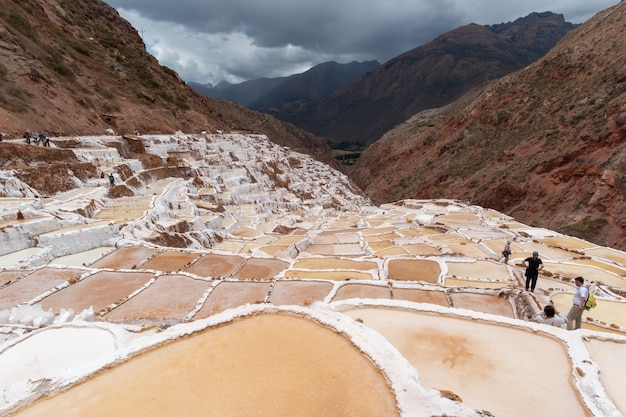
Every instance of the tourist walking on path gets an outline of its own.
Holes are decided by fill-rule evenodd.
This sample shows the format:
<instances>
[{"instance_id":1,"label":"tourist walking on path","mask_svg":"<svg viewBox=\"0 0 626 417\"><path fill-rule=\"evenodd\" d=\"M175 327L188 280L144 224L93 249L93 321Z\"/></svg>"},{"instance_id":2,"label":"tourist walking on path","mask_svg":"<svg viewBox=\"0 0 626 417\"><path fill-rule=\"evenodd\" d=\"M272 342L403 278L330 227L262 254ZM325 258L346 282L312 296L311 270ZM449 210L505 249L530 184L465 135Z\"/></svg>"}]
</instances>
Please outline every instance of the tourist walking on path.
<instances>
[{"instance_id":1,"label":"tourist walking on path","mask_svg":"<svg viewBox=\"0 0 626 417\"><path fill-rule=\"evenodd\" d=\"M522 261L526 267L525 275L526 279L525 284L525 290L528 291L530 287L530 292L534 292L540 268L543 269L543 264L542 260L538 256L538 252L534 251L532 257L527 258Z\"/></svg>"},{"instance_id":2,"label":"tourist walking on path","mask_svg":"<svg viewBox=\"0 0 626 417\"><path fill-rule=\"evenodd\" d=\"M511 254L511 249L510 247L511 241L507 241L502 252L502 254L504 258L504 263L507 264L509 259L509 255Z\"/></svg>"},{"instance_id":3,"label":"tourist walking on path","mask_svg":"<svg viewBox=\"0 0 626 417\"><path fill-rule=\"evenodd\" d=\"M584 283L584 277L575 277L575 284L577 288L575 293L573 297L573 304L567 316L567 330L577 329L581 329L582 319L582 314L584 310L586 301L589 294L589 291L587 287L583 285Z\"/></svg>"},{"instance_id":4,"label":"tourist walking on path","mask_svg":"<svg viewBox=\"0 0 626 417\"><path fill-rule=\"evenodd\" d=\"M115 180L113 175L112 172L109 176L109 179L110 187L113 187L114 185Z\"/></svg>"}]
</instances>

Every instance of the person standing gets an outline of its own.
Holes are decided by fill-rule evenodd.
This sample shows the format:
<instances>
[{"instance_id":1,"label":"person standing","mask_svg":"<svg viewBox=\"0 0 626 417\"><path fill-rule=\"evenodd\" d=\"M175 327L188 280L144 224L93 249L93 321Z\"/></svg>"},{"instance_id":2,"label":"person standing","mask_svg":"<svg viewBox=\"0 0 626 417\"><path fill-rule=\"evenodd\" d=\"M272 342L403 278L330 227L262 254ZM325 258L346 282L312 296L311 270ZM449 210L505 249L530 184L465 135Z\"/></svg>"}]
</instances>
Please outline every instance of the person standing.
<instances>
[{"instance_id":1,"label":"person standing","mask_svg":"<svg viewBox=\"0 0 626 417\"><path fill-rule=\"evenodd\" d=\"M543 269L543 262L539 257L537 251L534 251L532 257L527 258L522 261L526 267L525 275L526 277L525 286L525 290L528 291L530 287L530 292L534 292L540 268Z\"/></svg>"},{"instance_id":2,"label":"person standing","mask_svg":"<svg viewBox=\"0 0 626 417\"><path fill-rule=\"evenodd\" d=\"M584 278L579 276L575 278L575 284L577 288L575 293L573 297L573 304L567 316L567 330L577 329L581 329L582 319L582 315L589 292L588 288L584 284Z\"/></svg>"},{"instance_id":3,"label":"person standing","mask_svg":"<svg viewBox=\"0 0 626 417\"><path fill-rule=\"evenodd\" d=\"M502 254L504 258L504 263L507 264L509 259L509 255L511 254L511 246L510 248L511 241L507 241L502 252Z\"/></svg>"}]
</instances>

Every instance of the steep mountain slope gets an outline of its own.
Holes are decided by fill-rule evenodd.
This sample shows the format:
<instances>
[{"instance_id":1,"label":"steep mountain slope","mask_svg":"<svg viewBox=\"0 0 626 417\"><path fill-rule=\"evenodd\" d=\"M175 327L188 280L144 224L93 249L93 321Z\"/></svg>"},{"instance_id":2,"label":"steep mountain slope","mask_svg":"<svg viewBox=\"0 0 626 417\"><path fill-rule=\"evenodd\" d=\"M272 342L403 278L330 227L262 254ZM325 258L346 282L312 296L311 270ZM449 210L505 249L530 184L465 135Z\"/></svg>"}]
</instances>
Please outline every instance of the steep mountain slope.
<instances>
[{"instance_id":1,"label":"steep mountain slope","mask_svg":"<svg viewBox=\"0 0 626 417\"><path fill-rule=\"evenodd\" d=\"M331 163L333 159L323 141L264 114L259 114L230 102L202 97L187 86L174 71L159 65L155 58L149 55L137 31L112 8L99 0L26 0L22 1L0 0L0 132L18 137L26 130L45 131L53 135L101 134L110 129L122 134L135 131L165 133L178 131L196 132L220 129L263 133L279 144L294 147Z\"/></svg>"},{"instance_id":2,"label":"steep mountain slope","mask_svg":"<svg viewBox=\"0 0 626 417\"><path fill-rule=\"evenodd\" d=\"M542 56L575 26L564 21L563 16L550 13L534 13L513 22L491 26L467 25L446 33L427 44L398 56L360 79L327 97L308 103L295 103L270 110L269 113L335 143L344 142L370 144L387 131L419 111L444 105L453 101L472 88L502 76L527 65Z\"/></svg>"},{"instance_id":3,"label":"steep mountain slope","mask_svg":"<svg viewBox=\"0 0 626 417\"><path fill-rule=\"evenodd\" d=\"M570 33L543 58L526 68L465 95L462 99L446 107L421 113L389 132L366 150L354 166L351 175L374 200L379 202L411 197L422 198L446 197L470 200L476 204L504 212L523 222L581 237L597 243L626 249L626 40L626 4L622 2L600 13Z\"/></svg>"},{"instance_id":4,"label":"steep mountain slope","mask_svg":"<svg viewBox=\"0 0 626 417\"><path fill-rule=\"evenodd\" d=\"M283 105L290 102L314 100L327 95L354 81L380 65L377 61L354 62L343 64L332 61L317 65L302 73L286 77L268 78L263 78L223 87L210 89L194 83L188 83L198 92L206 96L230 100L255 110Z\"/></svg>"},{"instance_id":5,"label":"steep mountain slope","mask_svg":"<svg viewBox=\"0 0 626 417\"><path fill-rule=\"evenodd\" d=\"M296 74L289 77L282 83L266 94L251 103L248 107L255 110L266 109L292 102L314 100L330 94L335 91L356 80L381 65L377 61L353 62L345 64L340 64L334 61L320 64L301 74Z\"/></svg>"}]
</instances>

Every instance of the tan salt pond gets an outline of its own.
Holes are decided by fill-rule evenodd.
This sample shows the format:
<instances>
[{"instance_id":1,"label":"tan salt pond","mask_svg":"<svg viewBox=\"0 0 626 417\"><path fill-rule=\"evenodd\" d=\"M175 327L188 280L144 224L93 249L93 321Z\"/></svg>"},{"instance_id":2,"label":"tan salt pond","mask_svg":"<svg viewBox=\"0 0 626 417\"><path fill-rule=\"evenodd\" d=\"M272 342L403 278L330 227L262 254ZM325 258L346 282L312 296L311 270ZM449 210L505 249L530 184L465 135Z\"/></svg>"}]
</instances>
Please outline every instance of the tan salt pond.
<instances>
[{"instance_id":1,"label":"tan salt pond","mask_svg":"<svg viewBox=\"0 0 626 417\"><path fill-rule=\"evenodd\" d=\"M371 280L379 277L376 274L375 278L371 273L354 271L323 271L297 270L292 269L285 271L284 278L296 278L305 279L326 280L339 281L348 280Z\"/></svg>"},{"instance_id":2,"label":"tan salt pond","mask_svg":"<svg viewBox=\"0 0 626 417\"><path fill-rule=\"evenodd\" d=\"M200 258L191 265L185 269L185 271L199 276L210 277L231 277L237 269L245 262L245 258L235 255L229 255L207 254Z\"/></svg>"},{"instance_id":3,"label":"tan salt pond","mask_svg":"<svg viewBox=\"0 0 626 417\"><path fill-rule=\"evenodd\" d=\"M447 307L450 305L447 296L443 291L431 290L425 290L410 288L398 288L395 284L392 288L392 298L395 300L402 300L423 303L433 304Z\"/></svg>"},{"instance_id":4,"label":"tan salt pond","mask_svg":"<svg viewBox=\"0 0 626 417\"><path fill-rule=\"evenodd\" d=\"M560 263L553 263L548 261L544 261L544 270L556 274L572 279L578 276L583 276L586 282L601 282L607 285L614 286L622 288L626 288L626 278L596 267L582 264Z\"/></svg>"},{"instance_id":5,"label":"tan salt pond","mask_svg":"<svg viewBox=\"0 0 626 417\"><path fill-rule=\"evenodd\" d=\"M289 264L283 261L275 259L251 258L244 263L244 265L235 273L234 278L241 279L272 279L278 275L287 268L289 267Z\"/></svg>"},{"instance_id":6,"label":"tan salt pond","mask_svg":"<svg viewBox=\"0 0 626 417\"><path fill-rule=\"evenodd\" d=\"M490 281L488 280L482 281L466 279L448 278L444 278L444 286L449 288L452 287L477 288L481 288L488 289L486 288L495 289L509 287L513 286L513 282L499 281Z\"/></svg>"},{"instance_id":7,"label":"tan salt pond","mask_svg":"<svg viewBox=\"0 0 626 417\"><path fill-rule=\"evenodd\" d=\"M19 304L27 303L53 289L66 283L71 279L75 279L81 276L86 271L74 269L63 269L50 267L46 267L35 271L15 282L0 290L0 310L9 309Z\"/></svg>"},{"instance_id":8,"label":"tan salt pond","mask_svg":"<svg viewBox=\"0 0 626 417\"><path fill-rule=\"evenodd\" d=\"M447 275L454 277L462 277L478 279L485 279L503 281L511 281L511 276L507 267L506 264L479 260L474 262L458 262L446 261L446 265L448 269Z\"/></svg>"},{"instance_id":9,"label":"tan salt pond","mask_svg":"<svg viewBox=\"0 0 626 417\"><path fill-rule=\"evenodd\" d=\"M569 261L572 263L584 265L591 266L619 275L626 278L626 268L619 267L619 266L595 259L590 259L584 258L582 259L576 259Z\"/></svg>"},{"instance_id":10,"label":"tan salt pond","mask_svg":"<svg viewBox=\"0 0 626 417\"><path fill-rule=\"evenodd\" d=\"M244 282L222 281L217 284L209 294L202 307L193 318L198 319L206 318L229 309L238 307L247 304L260 304L264 302L270 292L271 286L270 282Z\"/></svg>"},{"instance_id":11,"label":"tan salt pond","mask_svg":"<svg viewBox=\"0 0 626 417\"><path fill-rule=\"evenodd\" d=\"M137 290L143 287L150 279L154 278L154 274L150 273L118 272L112 271L100 271L60 290L41 300L42 307L46 310L52 308L55 313L58 313L61 308L72 308L76 313L90 308L91 306L97 312L112 304L122 301Z\"/></svg>"},{"instance_id":12,"label":"tan salt pond","mask_svg":"<svg viewBox=\"0 0 626 417\"><path fill-rule=\"evenodd\" d=\"M606 259L610 261L618 263L626 267L626 253L609 248L601 247L594 248L585 250L585 254L592 256L601 258Z\"/></svg>"},{"instance_id":13,"label":"tan salt pond","mask_svg":"<svg viewBox=\"0 0 626 417\"><path fill-rule=\"evenodd\" d=\"M561 237L551 237L540 239L538 241L547 245L554 246L554 247L568 249L566 250L580 251L592 248L598 245L596 245L578 238L566 236Z\"/></svg>"},{"instance_id":14,"label":"tan salt pond","mask_svg":"<svg viewBox=\"0 0 626 417\"><path fill-rule=\"evenodd\" d=\"M325 281L305 281L277 280L269 298L269 302L276 305L294 305L307 306L317 301L323 301L333 288L333 283Z\"/></svg>"},{"instance_id":15,"label":"tan salt pond","mask_svg":"<svg viewBox=\"0 0 626 417\"><path fill-rule=\"evenodd\" d=\"M496 416L518 417L539 416L556 416L581 417L590 415L573 387L572 366L563 343L550 337L528 331L450 316L445 316L388 308L362 308L343 311L347 315L362 322L385 336L417 370L425 387L451 391L460 396L464 404L475 410L486 410Z\"/></svg>"},{"instance_id":16,"label":"tan salt pond","mask_svg":"<svg viewBox=\"0 0 626 417\"><path fill-rule=\"evenodd\" d=\"M434 284L438 283L441 272L441 268L438 262L430 260L416 259L392 259L388 265L388 275L387 279L392 280L400 280L423 281Z\"/></svg>"},{"instance_id":17,"label":"tan salt pond","mask_svg":"<svg viewBox=\"0 0 626 417\"><path fill-rule=\"evenodd\" d=\"M104 320L122 322L127 320L142 319L173 319L182 321L194 310L205 292L209 289L212 283L179 275L163 275L158 277L154 283L105 315Z\"/></svg>"},{"instance_id":18,"label":"tan salt pond","mask_svg":"<svg viewBox=\"0 0 626 417\"><path fill-rule=\"evenodd\" d=\"M391 299L391 294L390 287L386 285L358 284L350 283L341 286L336 292L333 298L333 301L355 298L364 299L370 298L377 299Z\"/></svg>"},{"instance_id":19,"label":"tan salt pond","mask_svg":"<svg viewBox=\"0 0 626 417\"><path fill-rule=\"evenodd\" d=\"M175 272L181 270L195 260L201 257L202 255L198 253L178 252L170 251L166 251L156 255L141 266L141 269L145 269L168 272Z\"/></svg>"},{"instance_id":20,"label":"tan salt pond","mask_svg":"<svg viewBox=\"0 0 626 417\"><path fill-rule=\"evenodd\" d=\"M300 259L295 262L293 266L294 269L329 270L337 269L356 270L376 270L378 267L377 263L369 261L359 261L347 259L335 258L306 258L304 259Z\"/></svg>"},{"instance_id":21,"label":"tan salt pond","mask_svg":"<svg viewBox=\"0 0 626 417\"><path fill-rule=\"evenodd\" d=\"M455 308L460 308L492 314L500 315L511 318L516 318L512 304L508 300L497 295L466 293L462 293L450 292L450 298Z\"/></svg>"},{"instance_id":22,"label":"tan salt pond","mask_svg":"<svg viewBox=\"0 0 626 417\"><path fill-rule=\"evenodd\" d=\"M590 354L591 358L600 368L600 379L610 398L615 405L623 415L626 415L626 395L624 395L624 375L626 375L626 341L611 341L592 338L585 339L585 344Z\"/></svg>"},{"instance_id":23,"label":"tan salt pond","mask_svg":"<svg viewBox=\"0 0 626 417\"><path fill-rule=\"evenodd\" d=\"M354 417L369 416L399 416L396 399L385 378L372 362L343 336L312 320L284 314L260 314L196 333L139 355L58 395L43 399L15 414L20 417L53 415L91 417L122 415L129 416L252 416L259 417L302 416Z\"/></svg>"},{"instance_id":24,"label":"tan salt pond","mask_svg":"<svg viewBox=\"0 0 626 417\"><path fill-rule=\"evenodd\" d=\"M105 256L91 265L91 267L96 268L127 269L133 269L158 252L157 250L140 246L134 246L130 247L121 247L114 252Z\"/></svg>"}]
</instances>

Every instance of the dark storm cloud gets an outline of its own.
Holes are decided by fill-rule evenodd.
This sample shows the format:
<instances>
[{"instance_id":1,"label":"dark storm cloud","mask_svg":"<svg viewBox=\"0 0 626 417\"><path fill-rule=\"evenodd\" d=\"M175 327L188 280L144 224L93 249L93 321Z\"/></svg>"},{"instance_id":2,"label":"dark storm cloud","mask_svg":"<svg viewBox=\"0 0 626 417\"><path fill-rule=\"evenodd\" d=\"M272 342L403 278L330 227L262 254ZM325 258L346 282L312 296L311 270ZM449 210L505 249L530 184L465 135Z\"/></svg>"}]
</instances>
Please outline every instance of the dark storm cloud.
<instances>
[{"instance_id":1,"label":"dark storm cloud","mask_svg":"<svg viewBox=\"0 0 626 417\"><path fill-rule=\"evenodd\" d=\"M511 21L535 11L550 11L563 14L568 21L580 23L599 11L616 4L618 0L581 1L575 0L528 0L524 1L494 0L473 1L433 0L380 0L373 2L358 0L318 0L314 1L282 0L107 0L114 7L139 30L143 30L145 43L161 63L178 71L184 79L203 82L218 82L225 79L234 82L266 76L272 77L304 71L313 65L332 60L344 62L376 59L382 63L402 53L419 46L452 29L470 23L493 24Z\"/></svg>"}]
</instances>

